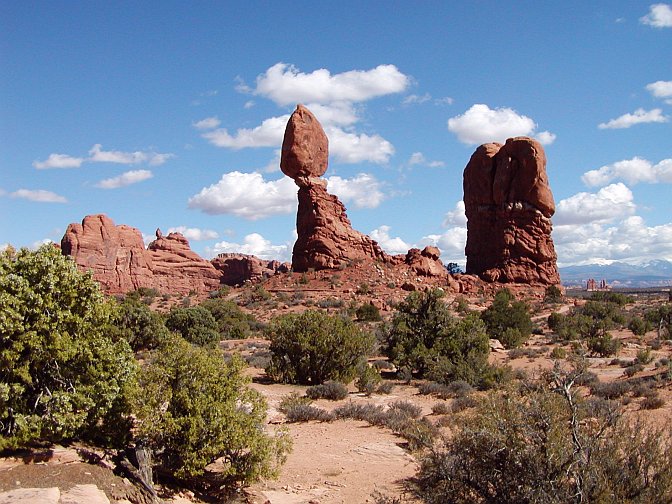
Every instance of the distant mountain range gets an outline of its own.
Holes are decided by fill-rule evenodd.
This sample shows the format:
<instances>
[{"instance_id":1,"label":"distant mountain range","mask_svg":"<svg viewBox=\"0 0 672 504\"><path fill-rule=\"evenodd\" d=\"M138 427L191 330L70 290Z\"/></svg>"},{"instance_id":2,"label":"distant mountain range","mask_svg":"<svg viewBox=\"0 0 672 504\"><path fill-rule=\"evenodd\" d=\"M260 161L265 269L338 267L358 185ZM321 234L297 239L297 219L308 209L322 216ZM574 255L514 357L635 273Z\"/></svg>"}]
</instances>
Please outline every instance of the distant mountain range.
<instances>
[{"instance_id":1,"label":"distant mountain range","mask_svg":"<svg viewBox=\"0 0 672 504\"><path fill-rule=\"evenodd\" d=\"M559 270L562 284L566 286L585 285L588 278L593 278L598 282L604 278L611 287L649 287L672 286L672 262L664 260L656 260L638 265L629 264L621 262L614 262L610 264L595 264L561 267Z\"/></svg>"}]
</instances>

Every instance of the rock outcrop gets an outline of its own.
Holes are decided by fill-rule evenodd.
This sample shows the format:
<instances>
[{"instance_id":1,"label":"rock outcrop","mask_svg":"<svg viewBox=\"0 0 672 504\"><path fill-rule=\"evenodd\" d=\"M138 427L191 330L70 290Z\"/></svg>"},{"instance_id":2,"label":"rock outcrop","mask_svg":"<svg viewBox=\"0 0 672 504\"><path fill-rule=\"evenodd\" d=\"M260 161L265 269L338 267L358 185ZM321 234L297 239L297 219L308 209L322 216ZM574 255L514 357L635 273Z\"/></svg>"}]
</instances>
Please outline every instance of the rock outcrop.
<instances>
[{"instance_id":1,"label":"rock outcrop","mask_svg":"<svg viewBox=\"0 0 672 504\"><path fill-rule=\"evenodd\" d=\"M146 253L141 233L138 229L124 225L116 226L112 220L105 215L91 215L85 217L81 224L73 223L69 225L61 241L62 254L72 256L79 268L85 271L92 271L94 279L100 282L107 293L123 293L143 287L153 287L153 264L151 255Z\"/></svg>"},{"instance_id":2,"label":"rock outcrop","mask_svg":"<svg viewBox=\"0 0 672 504\"><path fill-rule=\"evenodd\" d=\"M211 261L213 265L219 272L221 276L220 280L222 284L233 286L240 285L248 281L256 281L280 273L286 273L292 268L290 264L281 262L276 260L264 260L252 255L232 253L224 253L219 255Z\"/></svg>"},{"instance_id":3,"label":"rock outcrop","mask_svg":"<svg viewBox=\"0 0 672 504\"><path fill-rule=\"evenodd\" d=\"M81 224L74 223L69 225L61 242L61 250L64 255L72 256L81 270L92 271L93 276L103 287L104 291L111 294L128 292L143 287L156 289L162 292L187 294L192 291L203 293L218 289L220 273L209 262L201 258L190 249L188 241L180 233L172 233L164 237L157 228L157 239L145 249L141 233L138 229L124 225L117 226L110 218L104 215L91 215L84 218Z\"/></svg>"},{"instance_id":4,"label":"rock outcrop","mask_svg":"<svg viewBox=\"0 0 672 504\"><path fill-rule=\"evenodd\" d=\"M328 161L328 140L319 122L311 112L302 105L298 105L287 124L282 147L281 168L284 174L292 178L299 187L298 196L297 230L298 238L293 248L292 267L295 272L304 272L311 268L316 270L337 268L356 260L373 259L387 260L388 257L376 242L369 237L353 229L347 216L345 207L336 196L327 193L327 182L319 177L326 172Z\"/></svg>"},{"instance_id":5,"label":"rock outcrop","mask_svg":"<svg viewBox=\"0 0 672 504\"><path fill-rule=\"evenodd\" d=\"M464 198L468 232L465 252L467 257L466 273L477 275L488 282L506 282L556 284L560 282L556 262L557 258L551 236L552 225L550 219L555 210L554 200L548 183L544 150L537 141L526 137L515 137L507 140L505 144L493 143L483 145L476 149L464 171Z\"/></svg>"},{"instance_id":6,"label":"rock outcrop","mask_svg":"<svg viewBox=\"0 0 672 504\"><path fill-rule=\"evenodd\" d=\"M181 233L171 233L164 237L158 229L156 240L149 244L146 251L152 259L153 269L153 287L161 292L180 293L187 293L191 292L206 293L218 289L220 285L220 273L210 262L202 258L190 249L188 240Z\"/></svg>"},{"instance_id":7,"label":"rock outcrop","mask_svg":"<svg viewBox=\"0 0 672 504\"><path fill-rule=\"evenodd\" d=\"M412 271L421 276L444 277L448 275L447 269L440 260L440 250L434 246L427 246L422 250L415 248L410 249L406 255L405 259L405 263L410 266Z\"/></svg>"}]
</instances>

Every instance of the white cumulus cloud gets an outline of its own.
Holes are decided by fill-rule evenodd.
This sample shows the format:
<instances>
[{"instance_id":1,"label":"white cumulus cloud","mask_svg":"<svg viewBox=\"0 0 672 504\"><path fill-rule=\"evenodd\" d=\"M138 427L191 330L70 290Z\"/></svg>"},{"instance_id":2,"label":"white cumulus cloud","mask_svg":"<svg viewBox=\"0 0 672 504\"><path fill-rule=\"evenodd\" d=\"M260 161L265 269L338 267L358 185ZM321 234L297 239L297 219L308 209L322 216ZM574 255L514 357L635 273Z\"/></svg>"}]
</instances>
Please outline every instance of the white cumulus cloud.
<instances>
[{"instance_id":1,"label":"white cumulus cloud","mask_svg":"<svg viewBox=\"0 0 672 504\"><path fill-rule=\"evenodd\" d=\"M74 157L63 154L53 153L44 161L34 161L33 166L37 169L49 169L54 168L58 169L69 168L79 168L85 160L84 158Z\"/></svg>"},{"instance_id":2,"label":"white cumulus cloud","mask_svg":"<svg viewBox=\"0 0 672 504\"><path fill-rule=\"evenodd\" d=\"M443 234L433 234L425 236L420 240L420 247L431 245L438 247L441 252L441 259L444 263L451 262L455 262L463 265L466 259L464 254L467 236L467 230L466 226L456 226L448 229Z\"/></svg>"},{"instance_id":3,"label":"white cumulus cloud","mask_svg":"<svg viewBox=\"0 0 672 504\"><path fill-rule=\"evenodd\" d=\"M343 163L354 164L367 161L378 164L386 164L395 151L394 146L389 142L379 135L375 134L371 135L347 132L340 128L332 127L326 127L325 132L329 139L329 152L336 160Z\"/></svg>"},{"instance_id":4,"label":"white cumulus cloud","mask_svg":"<svg viewBox=\"0 0 672 504\"><path fill-rule=\"evenodd\" d=\"M335 194L339 199L345 203L352 203L355 208L376 208L386 199L386 195L382 190L382 183L376 179L373 175L365 173L361 173L350 179L345 179L338 176L327 177L329 192Z\"/></svg>"},{"instance_id":5,"label":"white cumulus cloud","mask_svg":"<svg viewBox=\"0 0 672 504\"><path fill-rule=\"evenodd\" d=\"M672 8L669 4L660 3L656 4L652 4L648 14L640 18L640 23L648 25L658 28L668 28L672 27Z\"/></svg>"},{"instance_id":6,"label":"white cumulus cloud","mask_svg":"<svg viewBox=\"0 0 672 504\"><path fill-rule=\"evenodd\" d=\"M610 222L616 219L631 215L635 212L636 208L631 190L624 184L619 182L602 188L596 193L581 192L559 202L556 207L556 212L552 222L557 226L577 224L598 223Z\"/></svg>"},{"instance_id":7,"label":"white cumulus cloud","mask_svg":"<svg viewBox=\"0 0 672 504\"><path fill-rule=\"evenodd\" d=\"M38 190L20 189L9 194L10 197L14 198L25 199L31 201L45 203L67 203L68 200L64 197L48 190Z\"/></svg>"},{"instance_id":8,"label":"white cumulus cloud","mask_svg":"<svg viewBox=\"0 0 672 504\"><path fill-rule=\"evenodd\" d=\"M201 120L197 121L192 124L194 128L201 130L205 130L217 128L222 123L217 117L213 116L214 117L208 117Z\"/></svg>"},{"instance_id":9,"label":"white cumulus cloud","mask_svg":"<svg viewBox=\"0 0 672 504\"><path fill-rule=\"evenodd\" d=\"M550 145L554 142L557 137L557 135L548 131L544 131L537 133L535 136L538 141L543 145Z\"/></svg>"},{"instance_id":10,"label":"white cumulus cloud","mask_svg":"<svg viewBox=\"0 0 672 504\"><path fill-rule=\"evenodd\" d=\"M274 244L258 233L251 233L244 237L243 243L237 243L224 241L216 243L213 247L206 247L206 256L213 257L221 253L236 253L254 255L262 259L286 261L291 261L292 244L288 242L284 244Z\"/></svg>"},{"instance_id":11,"label":"white cumulus cloud","mask_svg":"<svg viewBox=\"0 0 672 504\"><path fill-rule=\"evenodd\" d=\"M221 128L204 133L202 136L211 143L219 147L231 148L236 150L245 148L270 147L281 145L289 115L269 118L263 121L261 125L251 129L245 128L238 129L234 135L230 134L227 129Z\"/></svg>"},{"instance_id":12,"label":"white cumulus cloud","mask_svg":"<svg viewBox=\"0 0 672 504\"><path fill-rule=\"evenodd\" d=\"M119 176L102 180L95 185L96 187L104 189L115 189L128 186L152 178L153 176L152 172L148 170L134 170L125 172Z\"/></svg>"},{"instance_id":13,"label":"white cumulus cloud","mask_svg":"<svg viewBox=\"0 0 672 504\"><path fill-rule=\"evenodd\" d=\"M404 91L410 83L410 78L402 73L393 65L380 65L370 70L354 70L332 75L328 69L319 69L309 73L300 72L296 67L283 63L277 63L257 77L254 94L264 96L270 99L280 106L284 106L299 103L331 103L336 101L359 102L386 95Z\"/></svg>"},{"instance_id":14,"label":"white cumulus cloud","mask_svg":"<svg viewBox=\"0 0 672 504\"><path fill-rule=\"evenodd\" d=\"M389 254L395 255L398 254L406 254L407 252L412 246L399 237L392 238L389 233L391 229L391 227L387 225L382 225L370 232L370 237L376 241L380 245L383 250Z\"/></svg>"},{"instance_id":15,"label":"white cumulus cloud","mask_svg":"<svg viewBox=\"0 0 672 504\"><path fill-rule=\"evenodd\" d=\"M465 205L463 200L457 201L453 210L447 212L444 218L443 225L444 227L455 226L463 227L466 226L467 220L465 210Z\"/></svg>"},{"instance_id":16,"label":"white cumulus cloud","mask_svg":"<svg viewBox=\"0 0 672 504\"><path fill-rule=\"evenodd\" d=\"M487 104L475 104L463 114L448 119L448 130L457 135L459 142L471 145L493 142L503 142L508 138L518 136L533 136L536 128L535 122L530 118L517 112L510 108L499 108L491 109ZM551 142L555 139L555 135L547 131L540 133L540 141Z\"/></svg>"},{"instance_id":17,"label":"white cumulus cloud","mask_svg":"<svg viewBox=\"0 0 672 504\"><path fill-rule=\"evenodd\" d=\"M640 262L656 259L665 259L672 260L672 223L655 226L647 226L643 218L637 215L633 215L611 224L592 223L575 225L554 226L553 238L560 266L572 264L593 264L607 261L624 260L631 262Z\"/></svg>"},{"instance_id":18,"label":"white cumulus cloud","mask_svg":"<svg viewBox=\"0 0 672 504\"><path fill-rule=\"evenodd\" d=\"M672 81L657 81L647 85L646 88L655 98L659 98L664 99L665 103L672 104Z\"/></svg>"},{"instance_id":19,"label":"white cumulus cloud","mask_svg":"<svg viewBox=\"0 0 672 504\"><path fill-rule=\"evenodd\" d=\"M182 234L186 238L191 241L202 241L215 239L219 238L219 234L216 231L212 230L196 228L192 228L184 226L170 227L167 232L170 233L176 232Z\"/></svg>"},{"instance_id":20,"label":"white cumulus cloud","mask_svg":"<svg viewBox=\"0 0 672 504\"><path fill-rule=\"evenodd\" d=\"M645 123L664 123L669 121L669 117L662 115L662 110L658 108L647 111L642 108L640 108L631 113L627 113L605 123L600 123L598 126L599 129L620 129L629 128L634 125Z\"/></svg>"},{"instance_id":21,"label":"white cumulus cloud","mask_svg":"<svg viewBox=\"0 0 672 504\"><path fill-rule=\"evenodd\" d=\"M612 164L603 166L596 170L590 170L582 175L582 181L589 186L599 186L607 184L616 179L621 179L632 185L642 182L649 183L672 183L672 158L663 160L656 164L644 159L637 157L631 159L619 161Z\"/></svg>"},{"instance_id":22,"label":"white cumulus cloud","mask_svg":"<svg viewBox=\"0 0 672 504\"><path fill-rule=\"evenodd\" d=\"M286 214L295 211L297 202L297 187L289 177L285 177L272 181L266 181L260 173L243 173L235 171L223 175L219 182L203 189L188 200L188 206L212 215L229 214L251 220L256 220L279 214Z\"/></svg>"}]
</instances>

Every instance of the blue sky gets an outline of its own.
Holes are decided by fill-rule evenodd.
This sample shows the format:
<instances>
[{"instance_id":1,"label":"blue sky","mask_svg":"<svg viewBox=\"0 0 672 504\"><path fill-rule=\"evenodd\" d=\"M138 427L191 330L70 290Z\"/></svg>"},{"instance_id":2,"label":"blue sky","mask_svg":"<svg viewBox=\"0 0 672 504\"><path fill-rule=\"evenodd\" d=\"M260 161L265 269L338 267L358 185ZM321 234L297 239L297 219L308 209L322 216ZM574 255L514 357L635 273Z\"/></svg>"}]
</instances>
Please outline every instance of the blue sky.
<instances>
[{"instance_id":1,"label":"blue sky","mask_svg":"<svg viewBox=\"0 0 672 504\"><path fill-rule=\"evenodd\" d=\"M93 2L73 1L35 2L25 0L0 2L0 245L33 246L47 240L59 241L69 223L78 222L87 214L105 213L117 223L135 226L150 240L156 228L183 231L194 250L205 257L236 251L289 260L295 235L296 186L279 171L278 153L286 120L298 101L307 105L323 124L330 139L329 189L344 201L354 228L373 236L388 252L399 253L414 245L438 244L444 261L464 261L465 222L462 205L462 170L478 144L518 135L534 136L545 144L548 172L557 207L553 235L561 265L621 260L639 262L672 257L672 4L634 1L294 2Z\"/></svg>"}]
</instances>

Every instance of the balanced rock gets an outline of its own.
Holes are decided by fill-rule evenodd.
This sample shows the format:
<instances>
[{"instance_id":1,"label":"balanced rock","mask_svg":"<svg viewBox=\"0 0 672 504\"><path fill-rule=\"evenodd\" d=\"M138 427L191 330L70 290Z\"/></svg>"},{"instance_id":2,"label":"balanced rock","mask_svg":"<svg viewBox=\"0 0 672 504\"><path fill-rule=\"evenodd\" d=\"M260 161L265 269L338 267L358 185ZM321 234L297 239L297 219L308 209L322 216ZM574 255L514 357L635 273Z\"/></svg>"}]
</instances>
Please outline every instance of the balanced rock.
<instances>
[{"instance_id":1,"label":"balanced rock","mask_svg":"<svg viewBox=\"0 0 672 504\"><path fill-rule=\"evenodd\" d=\"M376 242L369 237L353 229L347 216L345 207L336 196L327 193L326 181L320 178L326 171L328 163L328 140L319 122L309 110L299 104L288 121L283 141L280 165L283 173L292 178L299 187L298 196L297 231L298 237L293 249L292 264L293 271L304 272L311 268L316 270L337 268L354 260L367 259L380 259L384 260L388 257Z\"/></svg>"},{"instance_id":2,"label":"balanced rock","mask_svg":"<svg viewBox=\"0 0 672 504\"><path fill-rule=\"evenodd\" d=\"M93 278L100 283L104 291L111 294L124 293L143 287L156 289L162 292L187 294L192 291L203 293L215 290L219 287L219 273L209 262L201 258L189 248L188 240L177 232L164 236L157 229L157 239L149 245L149 249L145 249L141 233L138 229L124 225L117 226L109 217L103 214L86 216L80 224L74 223L69 225L61 241L61 250L64 255L71 256L81 270L92 271Z\"/></svg>"},{"instance_id":3,"label":"balanced rock","mask_svg":"<svg viewBox=\"0 0 672 504\"><path fill-rule=\"evenodd\" d=\"M537 141L527 137L515 137L507 140L505 144L493 143L483 145L476 149L464 171L464 200L467 219L467 242L465 251L467 258L466 273L477 275L488 282L506 282L556 284L560 282L556 262L557 258L551 236L552 225L550 218L556 211L546 172L546 160L543 148Z\"/></svg>"},{"instance_id":4,"label":"balanced rock","mask_svg":"<svg viewBox=\"0 0 672 504\"><path fill-rule=\"evenodd\" d=\"M321 125L314 115L300 103L290 117L286 128L282 145L280 166L283 173L293 179L300 177L320 177L325 173L328 165L328 139Z\"/></svg>"}]
</instances>

